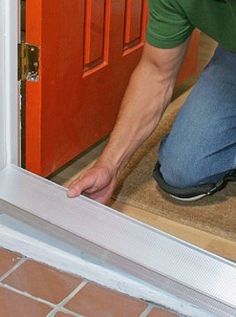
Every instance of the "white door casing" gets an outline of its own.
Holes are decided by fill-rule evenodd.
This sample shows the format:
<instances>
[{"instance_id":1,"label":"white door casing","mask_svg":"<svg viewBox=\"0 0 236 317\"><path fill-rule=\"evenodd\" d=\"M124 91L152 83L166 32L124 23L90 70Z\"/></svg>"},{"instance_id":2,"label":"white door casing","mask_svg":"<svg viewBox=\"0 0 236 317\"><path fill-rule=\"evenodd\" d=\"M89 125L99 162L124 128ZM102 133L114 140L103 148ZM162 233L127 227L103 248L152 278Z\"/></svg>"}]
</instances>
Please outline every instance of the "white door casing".
<instances>
[{"instance_id":1,"label":"white door casing","mask_svg":"<svg viewBox=\"0 0 236 317\"><path fill-rule=\"evenodd\" d=\"M20 156L19 153L19 127L18 94L17 69L17 63L18 27L19 20L18 15L18 0L0 0L0 169L7 165L5 164L12 163L18 165Z\"/></svg>"},{"instance_id":2,"label":"white door casing","mask_svg":"<svg viewBox=\"0 0 236 317\"><path fill-rule=\"evenodd\" d=\"M4 37L4 30L5 26L4 21L4 10L3 12L4 5L2 0L0 2L0 169L4 168L6 165L6 118L5 99L5 95L4 97L5 91L5 68L5 59L4 57L5 53L4 44L5 46Z\"/></svg>"}]
</instances>

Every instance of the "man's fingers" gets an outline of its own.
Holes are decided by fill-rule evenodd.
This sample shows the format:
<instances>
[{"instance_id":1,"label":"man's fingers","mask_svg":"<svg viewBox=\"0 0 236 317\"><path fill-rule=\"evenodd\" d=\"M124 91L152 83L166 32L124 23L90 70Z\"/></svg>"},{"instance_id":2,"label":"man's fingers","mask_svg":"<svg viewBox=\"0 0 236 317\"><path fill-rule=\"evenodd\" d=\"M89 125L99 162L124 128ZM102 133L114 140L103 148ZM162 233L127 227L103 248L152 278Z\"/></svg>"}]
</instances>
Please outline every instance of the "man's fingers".
<instances>
[{"instance_id":1,"label":"man's fingers","mask_svg":"<svg viewBox=\"0 0 236 317\"><path fill-rule=\"evenodd\" d=\"M73 182L70 187L67 193L67 195L69 198L73 198L80 195L81 193L90 189L94 185L94 181L92 177L84 177L80 179Z\"/></svg>"},{"instance_id":2,"label":"man's fingers","mask_svg":"<svg viewBox=\"0 0 236 317\"><path fill-rule=\"evenodd\" d=\"M90 197L91 199L103 204L107 203L111 197L112 193L113 192L112 187L107 187L103 189L92 193L93 194L88 195L89 199Z\"/></svg>"},{"instance_id":3,"label":"man's fingers","mask_svg":"<svg viewBox=\"0 0 236 317\"><path fill-rule=\"evenodd\" d=\"M97 168L93 168L85 172L70 185L67 194L68 198L73 198L81 195L82 194L101 203L105 203L110 197L115 184L115 181L105 169Z\"/></svg>"}]
</instances>

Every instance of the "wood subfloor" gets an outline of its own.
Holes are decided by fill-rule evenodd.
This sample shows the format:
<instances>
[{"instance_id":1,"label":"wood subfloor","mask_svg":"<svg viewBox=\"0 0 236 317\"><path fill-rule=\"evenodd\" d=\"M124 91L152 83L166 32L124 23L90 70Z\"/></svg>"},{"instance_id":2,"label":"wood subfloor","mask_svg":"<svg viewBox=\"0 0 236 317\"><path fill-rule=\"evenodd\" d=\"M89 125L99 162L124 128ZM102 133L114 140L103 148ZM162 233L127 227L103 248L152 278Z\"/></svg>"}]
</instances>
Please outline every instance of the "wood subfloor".
<instances>
[{"instance_id":1,"label":"wood subfloor","mask_svg":"<svg viewBox=\"0 0 236 317\"><path fill-rule=\"evenodd\" d=\"M214 235L167 219L129 205L127 205L117 201L111 200L109 205L113 208L128 215L129 216L163 231L185 241L195 245L208 251L236 262L236 242L219 237ZM98 158L107 141L103 141L86 152L85 154L81 155L75 160L51 178L52 181L66 187L75 179L76 179L83 169L91 165ZM197 74L192 78L179 87L176 88L173 99L179 96L194 84L202 70L212 55L216 46L215 42L205 35L203 34L201 37L200 51L199 56L199 65Z\"/></svg>"}]
</instances>

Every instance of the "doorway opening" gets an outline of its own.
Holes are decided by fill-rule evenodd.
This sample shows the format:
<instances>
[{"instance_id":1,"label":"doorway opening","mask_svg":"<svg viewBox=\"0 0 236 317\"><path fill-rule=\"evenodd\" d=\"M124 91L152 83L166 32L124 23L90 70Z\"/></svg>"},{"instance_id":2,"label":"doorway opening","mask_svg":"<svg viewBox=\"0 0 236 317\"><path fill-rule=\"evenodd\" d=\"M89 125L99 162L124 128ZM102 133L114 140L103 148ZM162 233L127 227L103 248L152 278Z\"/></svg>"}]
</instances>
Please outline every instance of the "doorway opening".
<instances>
[{"instance_id":1,"label":"doorway opening","mask_svg":"<svg viewBox=\"0 0 236 317\"><path fill-rule=\"evenodd\" d=\"M137 199L130 199L131 195L135 195L135 189L129 190L135 187L132 182L126 183L127 192L123 191L115 195L111 201L110 206L131 216L143 222L151 225L205 249L213 252L228 259L235 260L235 242L225 236L219 236L212 233L214 232L207 232L198 227L192 226L176 221L170 217L165 217L160 214L156 214L150 211L149 206ZM79 155L71 155L61 161L56 168L52 168L57 162L53 153L59 148L61 143L57 143L55 150L52 150L52 162L45 169L42 165L38 170L31 169L36 173L44 176L54 182L63 186L68 187L71 182L79 176L82 171L92 165L101 153L106 143L106 136L111 128L105 130L102 137L97 139L82 150ZM173 98L173 102L178 110L181 106L184 99L187 95L189 90L192 86L212 54L216 44L202 33L200 45L200 59L197 73L189 79L176 87ZM27 115L26 108L26 82L21 82L21 141L22 167L28 169L26 162L27 160L26 150L27 146L26 128L26 119ZM45 130L42 134L46 138L40 143L31 143L31 154L34 153L33 145L37 151L40 146L44 147L44 141L48 142L48 138L52 138L45 149L50 154L50 147L53 143L52 130ZM26 37L25 12L25 0L21 0L21 37L24 42ZM146 149L131 166L124 173L131 176L136 167L139 159L141 160L148 154ZM103 48L105 34L107 30L107 24L104 30L103 37L94 39L97 41L98 47ZM83 78L86 82L80 82L84 89L90 85L89 78L83 74ZM107 16L108 12L104 6L101 11L101 22ZM45 87L49 90L53 88L53 75L49 84L49 81ZM51 112L49 117L44 116L48 122L48 129L53 112ZM136 183L136 187L143 186L145 191L145 183ZM93 82L91 87L90 92L97 89ZM87 131L92 124L86 119L87 125ZM38 162L47 165L47 157L45 156L44 162ZM85 10L85 16L88 20L88 10ZM149 175L150 180L152 171L150 166ZM94 64L91 61L86 67ZM100 60L95 55L97 63ZM63 120L61 120L59 125L63 125ZM123 25L127 22L124 17ZM83 95L81 91L80 97L83 99ZM93 20L93 11L90 16ZM56 158L60 157L59 151ZM74 91L76 97L76 86ZM172 205L173 211L176 208ZM58 76L56 80L61 80ZM45 101L41 101L43 106ZM136 182L136 178L131 178ZM96 72L98 66L96 63ZM104 68L98 70L104 71ZM173 119L176 113L173 113ZM73 112L75 115L75 107ZM95 81L98 82L98 77ZM114 121L115 115L112 120ZM130 194L127 194L128 190Z\"/></svg>"}]
</instances>

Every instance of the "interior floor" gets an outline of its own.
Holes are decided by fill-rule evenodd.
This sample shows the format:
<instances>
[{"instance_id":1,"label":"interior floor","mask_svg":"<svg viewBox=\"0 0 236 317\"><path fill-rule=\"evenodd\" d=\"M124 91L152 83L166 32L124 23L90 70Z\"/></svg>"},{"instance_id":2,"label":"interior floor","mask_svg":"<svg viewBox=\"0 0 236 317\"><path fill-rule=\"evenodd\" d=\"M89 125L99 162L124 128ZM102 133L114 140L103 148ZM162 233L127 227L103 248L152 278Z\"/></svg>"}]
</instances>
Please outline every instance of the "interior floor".
<instances>
[{"instance_id":1,"label":"interior floor","mask_svg":"<svg viewBox=\"0 0 236 317\"><path fill-rule=\"evenodd\" d=\"M199 230L194 228L153 214L144 210L112 199L109 205L113 208L118 210L126 214L143 222L193 244L216 254L231 260L236 261L236 255L235 250L236 246L236 242L218 236L204 231ZM76 179L83 169L91 165L97 158L106 144L106 141L102 141L72 162L51 178L51 180L63 186L68 187L71 182ZM181 95L195 83L202 70L209 60L216 46L215 42L205 35L203 34L201 37L200 51L199 56L199 64L197 73L194 77L175 89L173 99L175 99Z\"/></svg>"}]
</instances>

